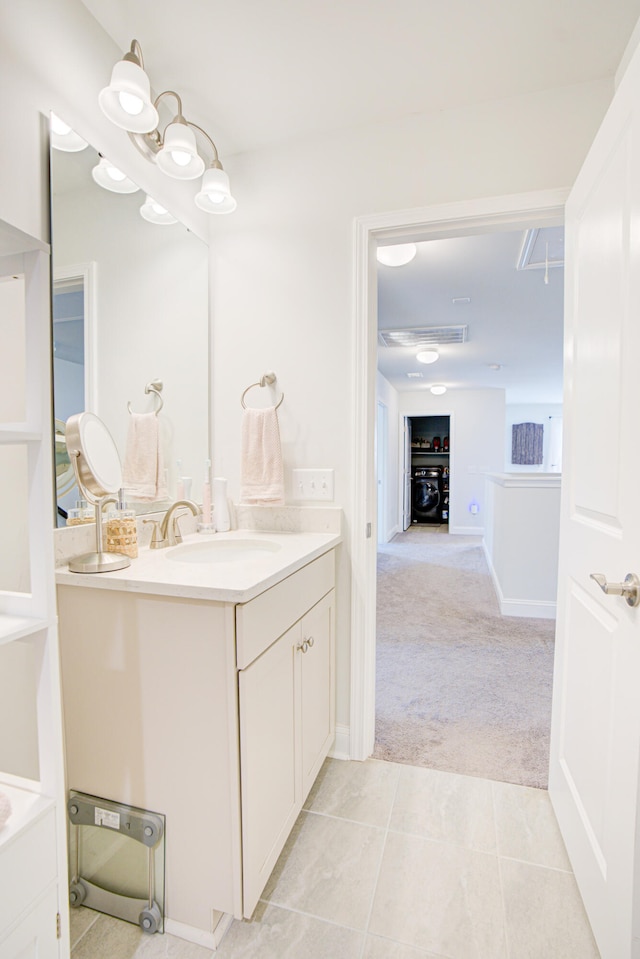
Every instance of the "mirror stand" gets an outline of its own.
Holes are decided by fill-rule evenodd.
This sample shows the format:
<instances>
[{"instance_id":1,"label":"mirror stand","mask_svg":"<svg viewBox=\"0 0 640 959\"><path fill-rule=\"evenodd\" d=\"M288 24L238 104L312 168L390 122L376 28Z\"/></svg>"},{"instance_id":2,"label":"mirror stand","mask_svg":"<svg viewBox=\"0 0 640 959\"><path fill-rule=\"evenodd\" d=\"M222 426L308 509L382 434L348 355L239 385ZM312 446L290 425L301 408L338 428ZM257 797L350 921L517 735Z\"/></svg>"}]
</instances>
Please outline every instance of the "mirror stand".
<instances>
[{"instance_id":1,"label":"mirror stand","mask_svg":"<svg viewBox=\"0 0 640 959\"><path fill-rule=\"evenodd\" d=\"M96 550L71 559L68 567L71 572L86 573L97 573L122 569L130 566L130 558L122 554L103 551L102 513L104 502L111 496L98 497L93 495L87 488L82 481L78 467L79 451L73 449L70 456L78 487L84 497L95 507Z\"/></svg>"}]
</instances>

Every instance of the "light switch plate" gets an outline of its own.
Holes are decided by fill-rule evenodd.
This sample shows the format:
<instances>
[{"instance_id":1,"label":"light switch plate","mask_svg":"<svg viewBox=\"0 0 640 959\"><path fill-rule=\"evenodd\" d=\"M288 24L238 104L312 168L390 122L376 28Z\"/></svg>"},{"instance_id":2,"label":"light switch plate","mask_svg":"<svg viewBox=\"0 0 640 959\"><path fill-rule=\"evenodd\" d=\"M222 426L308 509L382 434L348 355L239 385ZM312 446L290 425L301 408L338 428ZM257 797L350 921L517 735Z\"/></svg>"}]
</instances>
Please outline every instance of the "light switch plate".
<instances>
[{"instance_id":1,"label":"light switch plate","mask_svg":"<svg viewBox=\"0 0 640 959\"><path fill-rule=\"evenodd\" d=\"M334 469L293 469L292 473L293 483L293 495L296 500L319 501L334 501Z\"/></svg>"}]
</instances>

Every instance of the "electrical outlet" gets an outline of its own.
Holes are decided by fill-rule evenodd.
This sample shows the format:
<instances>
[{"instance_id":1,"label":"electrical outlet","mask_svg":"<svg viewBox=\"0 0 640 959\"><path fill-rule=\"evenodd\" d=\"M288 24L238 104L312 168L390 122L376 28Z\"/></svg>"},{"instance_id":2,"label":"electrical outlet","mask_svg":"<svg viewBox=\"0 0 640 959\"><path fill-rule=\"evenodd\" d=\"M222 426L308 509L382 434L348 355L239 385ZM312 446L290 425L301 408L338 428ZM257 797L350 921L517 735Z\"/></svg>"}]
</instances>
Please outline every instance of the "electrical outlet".
<instances>
[{"instance_id":1,"label":"electrical outlet","mask_svg":"<svg viewBox=\"0 0 640 959\"><path fill-rule=\"evenodd\" d=\"M293 483L293 495L296 500L319 501L334 501L334 469L293 469L292 473Z\"/></svg>"}]
</instances>

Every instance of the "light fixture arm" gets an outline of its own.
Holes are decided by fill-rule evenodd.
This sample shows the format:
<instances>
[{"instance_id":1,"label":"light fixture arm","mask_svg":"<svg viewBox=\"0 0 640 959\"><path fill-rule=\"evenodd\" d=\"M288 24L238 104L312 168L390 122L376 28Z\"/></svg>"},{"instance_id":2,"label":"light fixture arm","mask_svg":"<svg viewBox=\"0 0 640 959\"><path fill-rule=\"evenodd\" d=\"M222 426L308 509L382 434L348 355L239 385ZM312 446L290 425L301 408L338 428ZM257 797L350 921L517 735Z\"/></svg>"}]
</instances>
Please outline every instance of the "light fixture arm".
<instances>
[{"instance_id":1,"label":"light fixture arm","mask_svg":"<svg viewBox=\"0 0 640 959\"><path fill-rule=\"evenodd\" d=\"M218 169L222 169L222 165L220 162L217 148L214 142L207 132L199 126L191 121L186 121L188 125L199 131L206 139L210 145L213 153L213 159L210 165L211 166Z\"/></svg>"},{"instance_id":2,"label":"light fixture arm","mask_svg":"<svg viewBox=\"0 0 640 959\"><path fill-rule=\"evenodd\" d=\"M122 58L123 60L134 63L138 66L145 70L142 49L140 43L134 38L131 43L130 50Z\"/></svg>"},{"instance_id":3,"label":"light fixture arm","mask_svg":"<svg viewBox=\"0 0 640 959\"><path fill-rule=\"evenodd\" d=\"M184 117L182 109L182 103L181 98L178 93L172 90L167 90L158 95L154 102L156 110L162 98L168 96L172 96L176 99L178 106L178 112L175 119L170 122L187 122Z\"/></svg>"}]
</instances>

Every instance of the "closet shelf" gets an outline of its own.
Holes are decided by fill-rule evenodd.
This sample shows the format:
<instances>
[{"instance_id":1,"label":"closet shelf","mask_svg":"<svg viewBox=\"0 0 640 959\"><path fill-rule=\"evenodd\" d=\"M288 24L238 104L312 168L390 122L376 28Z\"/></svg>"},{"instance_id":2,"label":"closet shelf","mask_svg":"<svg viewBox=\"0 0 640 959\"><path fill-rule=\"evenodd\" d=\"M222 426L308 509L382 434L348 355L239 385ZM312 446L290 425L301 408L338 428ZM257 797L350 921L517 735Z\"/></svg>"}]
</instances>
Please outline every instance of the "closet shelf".
<instances>
[{"instance_id":1,"label":"closet shelf","mask_svg":"<svg viewBox=\"0 0 640 959\"><path fill-rule=\"evenodd\" d=\"M30 825L42 817L51 809L55 807L55 800L40 793L27 788L17 787L6 780L0 771L0 792L8 796L11 804L12 812L7 822L0 832L0 850L8 845L13 841Z\"/></svg>"},{"instance_id":2,"label":"closet shelf","mask_svg":"<svg viewBox=\"0 0 640 959\"><path fill-rule=\"evenodd\" d=\"M0 423L0 444L13 444L23 442L38 442L42 440L42 432L25 429L22 424L6 424Z\"/></svg>"}]
</instances>

